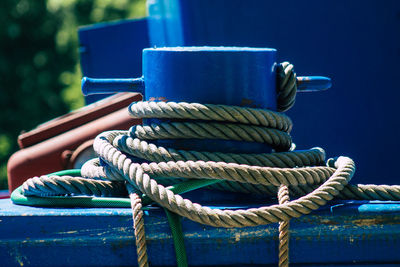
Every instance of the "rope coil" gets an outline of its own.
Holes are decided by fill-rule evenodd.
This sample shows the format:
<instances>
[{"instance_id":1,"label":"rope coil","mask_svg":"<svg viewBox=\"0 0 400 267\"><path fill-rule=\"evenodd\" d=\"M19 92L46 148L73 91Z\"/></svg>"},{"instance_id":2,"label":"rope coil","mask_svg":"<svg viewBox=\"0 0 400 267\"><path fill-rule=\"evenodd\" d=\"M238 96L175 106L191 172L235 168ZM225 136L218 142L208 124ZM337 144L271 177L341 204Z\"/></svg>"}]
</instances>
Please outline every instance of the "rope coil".
<instances>
[{"instance_id":1,"label":"rope coil","mask_svg":"<svg viewBox=\"0 0 400 267\"><path fill-rule=\"evenodd\" d=\"M130 104L128 111L134 118L179 119L179 121L133 127L128 131L115 131L105 132L96 137L93 146L102 163L98 160L91 160L82 167L82 177L36 177L29 180L23 185L23 194L28 195L59 195L82 194L99 196L129 194L132 205L139 266L147 266L147 262L141 197L142 193L159 205L172 212L196 222L217 227L237 227L254 226L280 222L280 245L279 262L280 266L289 266L289 220L312 212L335 197L347 199L359 199L400 200L400 186L347 185L355 171L355 164L350 158L340 157L325 164L325 152L318 147L305 151L288 151L292 144L290 133L292 126L291 119L282 113L260 109L221 105L191 103L159 102L139 102ZM207 187L221 190L278 196L279 204L243 210L214 209L194 203L169 189L168 185L188 179L216 179L222 181ZM156 139L185 139L183 138L236 140L268 144L280 153L258 154L241 154L217 152L189 151L162 147L149 142ZM294 104L296 91L296 77L291 64L285 62L278 67L278 110L283 111L288 109ZM135 158L140 158L145 163L137 163ZM122 181L126 183L128 191L122 185ZM289 202L289 195L295 199Z\"/></svg>"}]
</instances>

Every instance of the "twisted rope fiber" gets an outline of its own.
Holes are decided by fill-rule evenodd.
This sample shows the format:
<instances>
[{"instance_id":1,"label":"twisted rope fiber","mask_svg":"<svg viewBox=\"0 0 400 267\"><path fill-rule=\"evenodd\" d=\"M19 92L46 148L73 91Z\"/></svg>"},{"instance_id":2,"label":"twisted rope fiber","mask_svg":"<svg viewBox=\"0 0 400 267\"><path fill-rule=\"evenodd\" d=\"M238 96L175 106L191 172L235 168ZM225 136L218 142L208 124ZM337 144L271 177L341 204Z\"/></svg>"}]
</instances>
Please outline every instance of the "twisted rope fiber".
<instances>
[{"instance_id":1,"label":"twisted rope fiber","mask_svg":"<svg viewBox=\"0 0 400 267\"><path fill-rule=\"evenodd\" d=\"M152 140L155 139L214 139L229 140L253 142L265 143L271 145L275 150L282 151L286 151L290 148L291 142L291 138L288 133L274 129L264 127L239 124L219 123L207 122L209 123L195 122L173 122L171 123L164 123L148 126L140 126L140 125L133 127L133 135L140 139Z\"/></svg>"},{"instance_id":2,"label":"twisted rope fiber","mask_svg":"<svg viewBox=\"0 0 400 267\"><path fill-rule=\"evenodd\" d=\"M156 125L134 126L128 131L114 131L101 133L95 140L94 148L103 164L99 164L99 159L86 162L81 171L84 178L72 178L80 182L72 185L70 177L36 177L26 182L23 187L24 195L61 195L68 194L107 195L100 189L110 186L118 192L111 193L117 195L122 182L126 182L131 199L137 245L139 266L147 262L143 217L140 212L141 206L138 196L144 194L164 208L197 222L218 227L238 227L262 225L270 223L281 222L280 233L280 263L288 265L288 221L292 218L307 214L323 205L336 196L345 199L361 199L400 200L400 186L354 185L347 185L355 171L354 163L350 158L342 157L328 161L328 166L324 167L325 155L323 149L317 148L306 151L287 151L291 145L290 132L293 124L286 115L276 112L259 109L219 105L189 103L140 102L131 104L128 110L132 116L137 118L178 119L178 122L163 123ZM243 210L227 210L211 209L192 202L174 193L158 181L160 177L173 182L188 179L224 179L212 188L234 191L238 191L276 196L278 187L279 205L268 206ZM157 146L147 141L161 139L188 138L242 140L269 144L277 150L284 152L267 154L240 154L216 152L217 153L178 150ZM278 111L288 110L294 103L296 90L296 77L291 64L283 62L278 69ZM135 158L140 158L151 163L136 163ZM299 198L289 202L289 194Z\"/></svg>"},{"instance_id":3,"label":"twisted rope fiber","mask_svg":"<svg viewBox=\"0 0 400 267\"><path fill-rule=\"evenodd\" d=\"M277 71L278 76L277 85L278 83L277 91L277 110L281 112L289 110L293 106L295 102L296 94L297 90L296 81L296 74L293 70L293 65L288 62L284 62L280 64L279 63Z\"/></svg>"},{"instance_id":4,"label":"twisted rope fiber","mask_svg":"<svg viewBox=\"0 0 400 267\"><path fill-rule=\"evenodd\" d=\"M289 266L289 220L285 221L279 222L279 267L282 267ZM289 202L289 191L288 186L284 185L279 186L278 196L279 204L281 205Z\"/></svg>"},{"instance_id":5,"label":"twisted rope fiber","mask_svg":"<svg viewBox=\"0 0 400 267\"><path fill-rule=\"evenodd\" d=\"M270 183L281 176L282 170L276 168L262 167L255 172L250 172L251 167L244 165L196 161L198 162L177 162L142 164L133 163L131 159L111 145L115 135L111 133L104 133L96 138L94 145L96 151L104 161L113 166L129 181L136 186L143 193L162 206L173 212L197 222L218 227L236 227L253 226L277 222L309 213L330 200L341 191L354 172L354 163L350 158L340 157L336 162L337 169L333 172L332 176L313 192L306 196L302 197L287 204L244 210L224 210L212 209L193 203L189 199L184 199L156 182L150 175L155 175L158 171L160 165L163 169L162 176L174 176L178 173L190 173L191 178L223 178L240 179L240 173L247 173L250 177L254 175L266 184ZM299 179L298 183L302 184L313 181L314 176L309 174L316 170L318 171L320 167L289 169L283 171ZM332 168L325 168L330 172ZM148 170L150 174L146 173L144 169Z\"/></svg>"},{"instance_id":6,"label":"twisted rope fiber","mask_svg":"<svg viewBox=\"0 0 400 267\"><path fill-rule=\"evenodd\" d=\"M84 195L104 197L115 196L121 197L128 195L124 184L120 182L118 183L114 183L110 181L100 181L77 177L67 176L59 176L53 175L51 176L42 176L29 179L23 184L22 188L25 196L36 196L34 195L45 196L70 195Z\"/></svg>"},{"instance_id":7,"label":"twisted rope fiber","mask_svg":"<svg viewBox=\"0 0 400 267\"><path fill-rule=\"evenodd\" d=\"M148 262L147 249L145 238L145 234L144 221L142 207L142 201L139 195L136 191L131 185L127 185L131 202L132 213L133 219L133 226L135 233L135 238L137 254L137 261L139 267L147 267L149 266Z\"/></svg>"}]
</instances>

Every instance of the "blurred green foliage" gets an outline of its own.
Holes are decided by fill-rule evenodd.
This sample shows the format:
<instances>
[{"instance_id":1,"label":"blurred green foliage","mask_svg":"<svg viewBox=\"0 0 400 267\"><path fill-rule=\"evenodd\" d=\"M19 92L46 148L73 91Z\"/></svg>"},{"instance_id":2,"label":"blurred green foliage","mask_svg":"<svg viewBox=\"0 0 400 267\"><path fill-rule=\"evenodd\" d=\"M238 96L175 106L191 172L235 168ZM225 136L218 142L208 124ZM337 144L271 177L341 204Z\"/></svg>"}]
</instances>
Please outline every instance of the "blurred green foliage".
<instances>
[{"instance_id":1,"label":"blurred green foliage","mask_svg":"<svg viewBox=\"0 0 400 267\"><path fill-rule=\"evenodd\" d=\"M82 106L84 102L80 89L80 83L81 75L79 65L77 30L78 26L119 19L145 17L145 0L4 0L0 0L0 59L0 104L1 108L0 117L0 188L7 188L6 166L8 158L18 149L16 140L21 131L27 131L39 124Z\"/></svg>"}]
</instances>

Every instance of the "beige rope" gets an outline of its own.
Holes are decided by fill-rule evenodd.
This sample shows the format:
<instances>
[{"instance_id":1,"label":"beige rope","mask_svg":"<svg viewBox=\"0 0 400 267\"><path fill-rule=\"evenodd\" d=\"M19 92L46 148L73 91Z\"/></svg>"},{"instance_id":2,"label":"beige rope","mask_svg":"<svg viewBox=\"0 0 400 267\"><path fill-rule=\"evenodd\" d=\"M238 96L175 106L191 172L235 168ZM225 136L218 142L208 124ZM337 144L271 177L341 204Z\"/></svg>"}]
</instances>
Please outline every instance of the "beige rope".
<instances>
[{"instance_id":1,"label":"beige rope","mask_svg":"<svg viewBox=\"0 0 400 267\"><path fill-rule=\"evenodd\" d=\"M290 109L294 105L296 97L297 88L296 81L296 74L293 70L293 65L288 62L284 62L279 65L278 64L277 73L278 78L277 82L278 86L277 87L277 110L283 112L281 111L286 111Z\"/></svg>"},{"instance_id":2,"label":"beige rope","mask_svg":"<svg viewBox=\"0 0 400 267\"><path fill-rule=\"evenodd\" d=\"M291 138L289 134L285 132L271 128L240 124L220 123L206 122L208 123L198 122L173 122L171 123L164 123L148 126L135 126L135 130L133 134L140 139L144 140L163 139L211 139L230 140L265 143L270 145L275 149L281 151L286 151L290 148L291 142Z\"/></svg>"},{"instance_id":3,"label":"beige rope","mask_svg":"<svg viewBox=\"0 0 400 267\"><path fill-rule=\"evenodd\" d=\"M285 221L279 222L279 267L285 267L289 266L289 220ZM279 186L278 196L279 204L284 204L289 202L289 193L288 186L284 185Z\"/></svg>"},{"instance_id":4,"label":"beige rope","mask_svg":"<svg viewBox=\"0 0 400 267\"><path fill-rule=\"evenodd\" d=\"M268 183L289 183L281 178L282 170L265 167L257 168L253 171L250 166L217 162L177 162L142 164L145 168L134 162L111 145L116 135L104 133L96 138L94 145L95 150L104 161L113 166L131 183L135 184L140 191L162 206L173 212L197 222L219 227L236 227L253 226L277 222L307 214L321 206L338 194L351 178L355 170L353 160L341 156L336 162L336 168L331 177L322 184L318 189L307 195L286 204L238 211L211 209L194 203L177 195L152 179L150 175L174 176L178 174L184 174L193 178L222 178L236 180L241 179L241 175L245 173L250 177L258 178L257 182ZM317 172L323 174L319 167L313 168L301 168L282 171L290 174L297 184L309 184L321 179L313 173ZM325 167L325 173L332 172L333 168Z\"/></svg>"},{"instance_id":5,"label":"beige rope","mask_svg":"<svg viewBox=\"0 0 400 267\"><path fill-rule=\"evenodd\" d=\"M292 123L289 117L284 114L277 112L268 110L253 108L233 106L207 104L191 103L179 102L181 103L169 102L134 102L129 106L128 110L131 116L135 118L153 118L184 119L193 120L216 121L232 122L236 123L256 125L268 127L288 132L290 132L292 127Z\"/></svg>"},{"instance_id":6,"label":"beige rope","mask_svg":"<svg viewBox=\"0 0 400 267\"><path fill-rule=\"evenodd\" d=\"M135 191L131 185L127 185L131 202L132 213L133 221L133 225L135 233L135 238L137 254L137 261L139 267L147 267L149 266L148 262L147 249L145 238L145 234L144 221L142 207L142 201L139 195Z\"/></svg>"},{"instance_id":7,"label":"beige rope","mask_svg":"<svg viewBox=\"0 0 400 267\"><path fill-rule=\"evenodd\" d=\"M60 177L60 176L53 175L49 176L34 177L29 179L23 184L22 189L25 196L45 196L68 195L84 195L104 197L113 196L118 196L122 197L128 195L124 183L117 183L109 181L102 181L94 180L78 177L64 176Z\"/></svg>"}]
</instances>

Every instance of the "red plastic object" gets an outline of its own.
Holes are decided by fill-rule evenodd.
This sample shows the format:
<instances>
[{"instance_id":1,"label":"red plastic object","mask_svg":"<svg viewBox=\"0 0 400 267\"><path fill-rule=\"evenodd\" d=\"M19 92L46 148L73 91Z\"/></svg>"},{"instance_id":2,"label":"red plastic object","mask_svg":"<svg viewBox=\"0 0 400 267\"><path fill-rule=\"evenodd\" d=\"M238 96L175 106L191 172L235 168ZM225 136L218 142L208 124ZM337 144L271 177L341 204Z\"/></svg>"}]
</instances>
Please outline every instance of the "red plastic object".
<instances>
[{"instance_id":1,"label":"red plastic object","mask_svg":"<svg viewBox=\"0 0 400 267\"><path fill-rule=\"evenodd\" d=\"M132 102L141 100L141 94L123 93L114 96L71 113L48 122L27 133L22 134L19 138L18 141L22 149L13 154L9 159L7 168L8 172L8 183L10 192L20 186L23 182L32 177L46 174L67 168L69 164L69 158L78 147L83 143L93 138L103 131L120 129L125 130L135 124L140 124L142 120L129 117L127 110L127 106Z\"/></svg>"}]
</instances>

